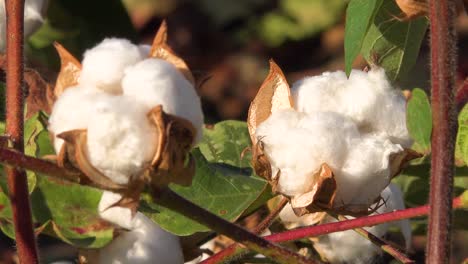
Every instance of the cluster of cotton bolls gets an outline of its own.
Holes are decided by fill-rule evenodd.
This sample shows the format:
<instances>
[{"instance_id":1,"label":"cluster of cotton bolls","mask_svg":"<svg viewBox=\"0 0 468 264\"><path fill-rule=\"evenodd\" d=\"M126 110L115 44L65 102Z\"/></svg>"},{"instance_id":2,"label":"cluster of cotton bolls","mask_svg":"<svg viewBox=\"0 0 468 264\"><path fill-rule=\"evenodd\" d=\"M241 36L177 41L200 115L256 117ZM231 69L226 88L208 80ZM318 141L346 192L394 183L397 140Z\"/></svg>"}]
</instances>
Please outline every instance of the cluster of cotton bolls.
<instances>
[{"instance_id":1,"label":"cluster of cotton bolls","mask_svg":"<svg viewBox=\"0 0 468 264\"><path fill-rule=\"evenodd\" d=\"M58 135L63 132L79 129L87 129L87 156L90 162L95 168L115 182L121 184L126 184L131 176L140 174L153 159L157 146L157 129L149 122L147 115L154 106L162 105L164 112L184 118L191 122L196 130L196 139L200 139L202 135L203 116L200 100L192 84L169 62L154 58L148 58L149 48L145 46L140 47L122 39L106 39L95 47L85 52L79 81L77 86L67 88L55 103L49 121L49 131L55 134L54 143L55 151L59 153L64 142Z\"/></svg>"},{"instance_id":2,"label":"cluster of cotton bolls","mask_svg":"<svg viewBox=\"0 0 468 264\"><path fill-rule=\"evenodd\" d=\"M58 154L63 147L64 141L56 135L73 130L87 130L86 157L97 170L117 184L127 184L131 178L140 175L152 161L158 145L157 127L150 122L147 115L153 107L161 105L164 112L181 117L191 122L197 133L194 145L202 137L203 116L200 100L192 84L169 62L155 58L149 58L150 46L136 46L127 40L111 38L103 41L93 48L85 52L78 84L73 87L68 87L56 100L49 121L49 130L54 136L54 148ZM156 263L183 263L178 237L164 231L141 213L137 213L133 219L129 209L112 206L122 197L110 192L104 192L99 208L101 217L129 231L124 231L108 246L100 250L100 263L154 263L156 257L162 261Z\"/></svg>"},{"instance_id":3,"label":"cluster of cotton bolls","mask_svg":"<svg viewBox=\"0 0 468 264\"><path fill-rule=\"evenodd\" d=\"M314 177L322 164L326 163L333 171L337 186L334 207L372 205L392 178L391 160L393 155L403 152L412 142L406 127L406 101L401 93L393 88L387 78L383 69L376 68L366 72L354 70L348 79L344 72L328 72L318 76L306 78L294 84L291 90L295 109L285 109L276 111L266 120L257 127L256 136L263 144L264 152L271 164L273 177L279 177L277 190L290 197L296 197L310 190L316 181Z\"/></svg>"},{"instance_id":4,"label":"cluster of cotton bolls","mask_svg":"<svg viewBox=\"0 0 468 264\"><path fill-rule=\"evenodd\" d=\"M353 230L333 233L319 237L317 241L314 242L314 246L323 258L332 263L354 263L358 264L373 263L373 259L382 253L381 249L368 240L362 237ZM373 213L376 214L391 212L397 210L405 209L401 191L398 186L394 184L390 184L381 194L385 202ZM408 219L396 222L382 224L365 229L372 234L381 238L385 236L392 224L399 228L405 240L407 251L411 244L411 227ZM289 205L280 214L280 218L288 228L292 228L311 225L315 223L314 214L297 217ZM336 220L327 215L321 223L335 222Z\"/></svg>"},{"instance_id":5,"label":"cluster of cotton bolls","mask_svg":"<svg viewBox=\"0 0 468 264\"><path fill-rule=\"evenodd\" d=\"M47 0L26 0L24 8L24 35L26 39L28 37L38 29L43 22L43 14L45 10L45 6L47 5ZM0 53L5 50L6 42L6 17L5 2L9 0L0 0Z\"/></svg>"}]
</instances>

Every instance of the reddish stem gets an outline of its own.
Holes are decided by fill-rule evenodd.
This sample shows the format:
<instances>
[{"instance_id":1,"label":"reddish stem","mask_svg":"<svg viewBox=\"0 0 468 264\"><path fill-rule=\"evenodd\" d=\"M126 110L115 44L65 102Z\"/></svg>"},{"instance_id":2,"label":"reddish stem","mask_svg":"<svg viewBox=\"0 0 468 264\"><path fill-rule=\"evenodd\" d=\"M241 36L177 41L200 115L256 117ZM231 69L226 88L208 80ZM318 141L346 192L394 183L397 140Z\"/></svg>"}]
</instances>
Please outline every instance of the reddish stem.
<instances>
[{"instance_id":1,"label":"reddish stem","mask_svg":"<svg viewBox=\"0 0 468 264\"><path fill-rule=\"evenodd\" d=\"M20 152L24 152L23 131L23 121L24 104L23 83L24 79L23 70L23 28L24 6L24 0L9 0L5 2L6 7L7 35L6 48L7 51L6 60L6 132L12 143L14 148ZM6 167L9 196L11 204L17 249L20 263L38 263L38 257L36 243L34 234L26 173L21 169Z\"/></svg>"},{"instance_id":2,"label":"reddish stem","mask_svg":"<svg viewBox=\"0 0 468 264\"><path fill-rule=\"evenodd\" d=\"M455 22L456 14L456 1L452 0L429 0L430 9L429 13L430 19L431 74L432 92L432 101L433 125L431 145L432 152L431 163L431 185L429 201L430 207L428 230L428 242L426 250L426 263L448 263L450 256L451 199L453 187L454 163L454 156L457 120L456 121L455 92L456 54L455 50L456 44Z\"/></svg>"},{"instance_id":3,"label":"reddish stem","mask_svg":"<svg viewBox=\"0 0 468 264\"><path fill-rule=\"evenodd\" d=\"M465 79L461 86L458 90L456 94L456 104L457 112L460 112L466 104L468 101L468 78L466 79Z\"/></svg>"},{"instance_id":4,"label":"reddish stem","mask_svg":"<svg viewBox=\"0 0 468 264\"><path fill-rule=\"evenodd\" d=\"M273 242L284 242L297 240L310 237L314 237L331 233L343 231L363 227L367 227L389 222L421 216L427 215L429 211L429 205L426 205L418 207L402 210L398 210L393 212L369 216L343 221L330 223L314 226L300 228L279 233L264 237L266 239ZM204 263L221 263L239 254L243 253L247 250L237 245L235 248L228 248L214 255L205 261ZM453 208L459 208L467 205L463 204L462 197L453 198Z\"/></svg>"}]
</instances>

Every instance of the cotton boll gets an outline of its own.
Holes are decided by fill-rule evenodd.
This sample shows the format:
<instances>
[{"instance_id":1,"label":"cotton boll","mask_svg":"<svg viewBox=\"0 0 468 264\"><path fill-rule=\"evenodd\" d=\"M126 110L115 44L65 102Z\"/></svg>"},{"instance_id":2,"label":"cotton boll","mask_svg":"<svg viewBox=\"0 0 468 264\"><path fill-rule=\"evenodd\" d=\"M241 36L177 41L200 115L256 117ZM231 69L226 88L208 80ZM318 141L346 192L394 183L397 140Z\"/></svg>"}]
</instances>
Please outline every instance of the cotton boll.
<instances>
[{"instance_id":1,"label":"cotton boll","mask_svg":"<svg viewBox=\"0 0 468 264\"><path fill-rule=\"evenodd\" d=\"M376 246L366 239L359 235L353 230L333 233L319 237L318 243L314 244L322 256L332 263L354 263L361 264L373 263L372 260L376 257L382 254L382 251ZM396 185L390 184L381 194L387 202L378 209L373 215L390 212L400 209L404 209L404 206L401 192ZM365 229L374 235L381 238L387 233L391 223L386 223ZM403 220L396 226L399 226L405 238L408 247L411 236L411 229L408 220ZM333 218L327 217L324 222L337 222ZM353 217L347 217L351 219Z\"/></svg>"},{"instance_id":2,"label":"cotton boll","mask_svg":"<svg viewBox=\"0 0 468 264\"><path fill-rule=\"evenodd\" d=\"M99 209L101 217L106 220L129 230L130 231L123 231L108 245L103 248L99 249L98 258L98 263L105 264L124 264L128 263L143 264L150 263L173 264L183 263L183 256L180 242L177 236L169 233L162 229L143 214L138 212L132 220L131 214L129 209L118 207L107 208L111 205L120 200L121 196L110 192L104 192L99 205Z\"/></svg>"},{"instance_id":3,"label":"cotton boll","mask_svg":"<svg viewBox=\"0 0 468 264\"><path fill-rule=\"evenodd\" d=\"M81 73L79 83L90 86L94 86L106 92L114 94L121 94L122 92L121 82L125 68L134 64L145 58L139 48L126 39L110 38L106 38L101 43L85 52L82 64L83 69Z\"/></svg>"},{"instance_id":4,"label":"cotton boll","mask_svg":"<svg viewBox=\"0 0 468 264\"><path fill-rule=\"evenodd\" d=\"M197 131L196 142L200 140L202 136L203 126L203 116L200 99L195 90L192 84L188 82L180 72L171 63L159 59L151 58L142 61L133 66L126 69L125 76L122 81L123 93L127 96L132 97L145 106L148 111L152 108L158 105L162 105L165 112L171 114L184 118L191 122Z\"/></svg>"},{"instance_id":5,"label":"cotton boll","mask_svg":"<svg viewBox=\"0 0 468 264\"><path fill-rule=\"evenodd\" d=\"M337 184L337 191L335 199L335 206L339 207L343 205L370 205L378 198L380 193L389 183L391 179L390 164L390 156L403 150L401 146L393 143L389 140L382 136L372 135L364 135L360 138L356 139L352 142L346 159L341 169L334 171Z\"/></svg>"},{"instance_id":6,"label":"cotton boll","mask_svg":"<svg viewBox=\"0 0 468 264\"><path fill-rule=\"evenodd\" d=\"M335 72L326 72L318 76L307 77L294 83L291 89L291 93L294 101L294 106L296 110L301 112L312 113L320 111L328 111L337 112L340 107L339 103L337 100L337 96L346 85L348 81L345 73L341 71Z\"/></svg>"},{"instance_id":7,"label":"cotton boll","mask_svg":"<svg viewBox=\"0 0 468 264\"><path fill-rule=\"evenodd\" d=\"M279 170L279 180L278 187L279 191L288 196L294 196L302 194L310 189L315 182L314 175L323 163L327 163L334 171L342 166L347 152L347 147L352 139L359 136L356 126L348 119L335 113L329 112L318 112L311 115L297 112L293 110L283 110L274 113L256 129L256 138L263 143L264 151L271 164L274 178Z\"/></svg>"},{"instance_id":8,"label":"cotton boll","mask_svg":"<svg viewBox=\"0 0 468 264\"><path fill-rule=\"evenodd\" d=\"M157 147L157 139L156 130L149 122L146 109L142 106L130 98L108 95L107 97L97 101L92 115L88 117L89 121L87 133L87 143L88 157L92 165L101 172L115 182L119 184L126 184L130 177L140 174L152 160Z\"/></svg>"},{"instance_id":9,"label":"cotton boll","mask_svg":"<svg viewBox=\"0 0 468 264\"><path fill-rule=\"evenodd\" d=\"M47 1L43 0L26 0L24 10L24 35L26 39L40 27L44 21L43 16L45 9L44 7L47 5ZM0 0L0 52L4 52L6 45L6 17L5 2L6 0Z\"/></svg>"},{"instance_id":10,"label":"cotton boll","mask_svg":"<svg viewBox=\"0 0 468 264\"><path fill-rule=\"evenodd\" d=\"M99 91L83 87L77 86L75 87L70 87L64 91L54 104L49 120L48 130L52 132L55 136L54 141L54 148L57 154L59 153L64 141L56 136L61 133L64 132L77 129L85 129L88 127L89 117L93 115L93 104L102 96Z\"/></svg>"},{"instance_id":11,"label":"cotton boll","mask_svg":"<svg viewBox=\"0 0 468 264\"><path fill-rule=\"evenodd\" d=\"M103 191L101 199L99 203L98 209L100 217L109 222L118 226L129 230L134 229L135 225L135 218L132 217L132 213L130 209L122 207L114 206L113 205L120 201L122 197L120 194L107 191Z\"/></svg>"},{"instance_id":12,"label":"cotton boll","mask_svg":"<svg viewBox=\"0 0 468 264\"><path fill-rule=\"evenodd\" d=\"M138 46L138 47L142 56L142 58L148 58L150 56L151 46L146 44L141 44L139 45Z\"/></svg>"}]
</instances>

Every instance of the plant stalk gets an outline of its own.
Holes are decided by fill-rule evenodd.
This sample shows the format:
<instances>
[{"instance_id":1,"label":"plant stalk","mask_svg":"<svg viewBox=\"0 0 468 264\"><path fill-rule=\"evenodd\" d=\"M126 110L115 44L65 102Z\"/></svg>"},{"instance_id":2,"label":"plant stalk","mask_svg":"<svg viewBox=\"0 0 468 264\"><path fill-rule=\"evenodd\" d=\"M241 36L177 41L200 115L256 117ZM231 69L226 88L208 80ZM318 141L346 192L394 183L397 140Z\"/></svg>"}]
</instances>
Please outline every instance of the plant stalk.
<instances>
[{"instance_id":1,"label":"plant stalk","mask_svg":"<svg viewBox=\"0 0 468 264\"><path fill-rule=\"evenodd\" d=\"M23 58L23 41L24 0L5 0L6 12L6 28L7 32L6 43L6 133L11 143L13 148L20 152L24 152L23 132L24 114L24 97L23 88L24 78L23 69L24 65ZM19 262L30 264L39 262L33 226L27 179L25 171L18 168L8 168L7 166L6 170L10 202L11 204Z\"/></svg>"},{"instance_id":2,"label":"plant stalk","mask_svg":"<svg viewBox=\"0 0 468 264\"><path fill-rule=\"evenodd\" d=\"M281 211L289 202L287 198L283 197L282 196L281 200L275 209L264 219L251 231L256 234L260 234L268 228L272 223L274 219L278 216ZM212 264L224 262L228 261L231 256L226 256L228 258L224 258L225 256L222 252L226 251L229 252L235 251L238 249L244 249L239 243L235 243L230 245L218 253L207 259L198 264ZM240 257L240 255L236 255L236 258Z\"/></svg>"},{"instance_id":3,"label":"plant stalk","mask_svg":"<svg viewBox=\"0 0 468 264\"><path fill-rule=\"evenodd\" d=\"M433 126L431 144L432 153L431 162L431 184L429 202L430 208L428 230L428 242L426 250L426 263L448 263L450 258L451 208L451 201L453 188L454 164L454 157L457 122L456 118L455 91L456 57L456 34L455 30L456 0L429 0L431 63L431 82L432 88L431 92L432 118Z\"/></svg>"},{"instance_id":4,"label":"plant stalk","mask_svg":"<svg viewBox=\"0 0 468 264\"><path fill-rule=\"evenodd\" d=\"M323 224L319 225L300 228L266 236L264 238L273 242L284 242L298 240L306 238L319 236L335 232L339 232L362 227L368 227L384 223L389 222L427 215L429 212L429 205L426 205L418 207L405 209L377 215L367 216L349 220ZM215 262L206 262L208 259L204 262L209 263L220 263L228 259L233 258L241 254L246 254L247 249L237 246L231 249L226 249L212 256L209 259L214 258L218 260ZM468 208L468 199L464 202L461 196L453 199L453 208Z\"/></svg>"},{"instance_id":5,"label":"plant stalk","mask_svg":"<svg viewBox=\"0 0 468 264\"><path fill-rule=\"evenodd\" d=\"M383 251L387 253L393 257L401 263L407 264L416 263L407 256L391 245L386 241L383 239L376 236L363 228L355 228L354 231L363 237L371 242L378 247ZM345 221L349 219L344 216L340 215L336 218L341 221Z\"/></svg>"},{"instance_id":6,"label":"plant stalk","mask_svg":"<svg viewBox=\"0 0 468 264\"><path fill-rule=\"evenodd\" d=\"M154 187L152 195L154 201L163 206L178 212L191 219L210 228L211 229L219 233L227 236L250 249L263 255L279 263L289 264L298 263L316 263L313 261L308 259L303 256L280 246L274 244L234 224L229 222L214 214L194 204L171 190L167 187L158 188Z\"/></svg>"}]
</instances>

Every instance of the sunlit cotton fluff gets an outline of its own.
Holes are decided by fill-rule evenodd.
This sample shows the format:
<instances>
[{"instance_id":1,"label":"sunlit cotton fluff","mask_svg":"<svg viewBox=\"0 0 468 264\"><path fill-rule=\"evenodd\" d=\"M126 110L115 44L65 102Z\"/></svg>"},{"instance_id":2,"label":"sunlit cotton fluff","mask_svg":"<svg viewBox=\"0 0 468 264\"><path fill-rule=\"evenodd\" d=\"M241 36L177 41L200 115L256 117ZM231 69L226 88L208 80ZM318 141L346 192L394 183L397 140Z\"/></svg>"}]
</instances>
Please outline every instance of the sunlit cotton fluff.
<instances>
[{"instance_id":1,"label":"sunlit cotton fluff","mask_svg":"<svg viewBox=\"0 0 468 264\"><path fill-rule=\"evenodd\" d=\"M203 122L203 116L200 99L191 83L187 81L183 75L170 63L160 59L151 58L142 61L133 66L126 69L124 77L122 81L123 93L126 96L132 97L146 107L147 111L158 105L162 105L163 109L166 113L172 114L186 119L191 122L197 131L196 142L200 140L202 136Z\"/></svg>"},{"instance_id":2,"label":"sunlit cotton fluff","mask_svg":"<svg viewBox=\"0 0 468 264\"><path fill-rule=\"evenodd\" d=\"M79 82L87 86L93 86L106 92L114 94L121 94L122 92L121 82L125 68L134 64L144 59L147 55L136 45L125 39L111 38L106 38L96 46L86 51L82 63L82 70Z\"/></svg>"},{"instance_id":3,"label":"sunlit cotton fluff","mask_svg":"<svg viewBox=\"0 0 468 264\"><path fill-rule=\"evenodd\" d=\"M334 264L345 263L351 263L362 264L373 263L372 260L383 252L380 249L369 241L352 230L337 232L326 235L320 236L318 241L314 241L314 245L318 250L322 257L326 258L330 262ZM373 215L390 212L405 208L401 191L397 185L391 184L381 193L382 198L386 201ZM372 227L365 228L366 230L380 238L384 237L392 225L397 227L401 232L405 240L406 248L409 249L411 242L411 229L409 220L405 219L397 222L386 223ZM298 217L294 214L290 205L289 205L282 210L279 216L288 228L292 228L312 225L317 223L313 214ZM337 222L327 215L321 223ZM349 215L347 218L352 219Z\"/></svg>"},{"instance_id":4,"label":"sunlit cotton fluff","mask_svg":"<svg viewBox=\"0 0 468 264\"><path fill-rule=\"evenodd\" d=\"M125 264L129 263L142 264L148 264L152 263L161 264L179 264L183 263L183 255L180 243L178 237L162 229L150 219L141 213L137 213L132 219L130 209L119 207L108 207L120 201L121 195L105 191L101 199L99 206L99 213L103 219L128 230L124 230L108 245L98 250L98 263L103 264Z\"/></svg>"},{"instance_id":5,"label":"sunlit cotton fluff","mask_svg":"<svg viewBox=\"0 0 468 264\"><path fill-rule=\"evenodd\" d=\"M281 110L274 113L256 129L256 138L261 141L264 148L264 152L267 156L271 164L273 177L279 174L278 191L289 196L296 196L308 191L315 182L314 176L322 164L326 163L335 171L339 170L342 166L347 154L350 143L354 138L359 138L359 132L353 122L347 118L338 114L330 112L317 112L311 115L290 110Z\"/></svg>"},{"instance_id":6,"label":"sunlit cotton fluff","mask_svg":"<svg viewBox=\"0 0 468 264\"><path fill-rule=\"evenodd\" d=\"M151 161L155 153L157 146L157 140L156 129L150 124L146 114L146 109L132 99L119 96L112 96L111 95L96 102L91 116L87 116L89 120L87 134L87 142L88 158L93 166L115 182L121 184L126 184L129 178L142 172Z\"/></svg>"},{"instance_id":7,"label":"sunlit cotton fluff","mask_svg":"<svg viewBox=\"0 0 468 264\"><path fill-rule=\"evenodd\" d=\"M394 89L388 80L382 68L375 68L367 72L356 70L352 70L349 80L343 71L331 72L326 72L321 75L305 78L295 83L291 90L294 101L296 110L312 114L318 111L330 111L342 114L350 118L355 121L361 132L366 133L382 134L390 138L393 143L401 144L404 147L409 147L412 142L406 127L406 104L405 99L400 91Z\"/></svg>"},{"instance_id":8,"label":"sunlit cotton fluff","mask_svg":"<svg viewBox=\"0 0 468 264\"><path fill-rule=\"evenodd\" d=\"M31 35L41 26L44 21L43 15L47 1L45 0L26 0L24 8L24 34L25 40ZM6 16L5 1L9 0L0 0L0 53L4 52L6 47Z\"/></svg>"},{"instance_id":9,"label":"sunlit cotton fluff","mask_svg":"<svg viewBox=\"0 0 468 264\"><path fill-rule=\"evenodd\" d=\"M364 135L351 141L348 147L349 151L342 167L338 170L334 171L337 184L337 191L334 204L337 208L343 205L352 206L364 206L374 203L375 199L379 197L380 192L390 183L391 177L391 169L390 162L392 154L396 154L404 150L401 146L393 143L385 137L372 135Z\"/></svg>"},{"instance_id":10,"label":"sunlit cotton fluff","mask_svg":"<svg viewBox=\"0 0 468 264\"><path fill-rule=\"evenodd\" d=\"M338 232L319 237L317 245L321 254L331 263L351 263L362 264L373 263L372 260L383 253L381 250L371 242L361 236L352 230L342 232ZM389 212L396 210L405 209L400 189L395 185L389 185L382 193L382 197L388 202L378 209L375 214L379 214ZM406 247L409 248L411 237L411 228L408 220L403 220L393 223L386 223L365 229L374 235L381 238L385 236L391 226L393 225L399 228L405 239ZM325 222L334 222L337 221L328 216ZM352 217L347 217L351 219Z\"/></svg>"},{"instance_id":11,"label":"sunlit cotton fluff","mask_svg":"<svg viewBox=\"0 0 468 264\"><path fill-rule=\"evenodd\" d=\"M68 131L78 129L87 129L90 120L90 116L94 115L93 106L99 99L106 96L106 95L97 90L83 88L79 86L74 87L70 87L64 91L54 104L49 120L48 130L54 134L54 148L57 154L59 153L64 141L56 136L59 134Z\"/></svg>"}]
</instances>

